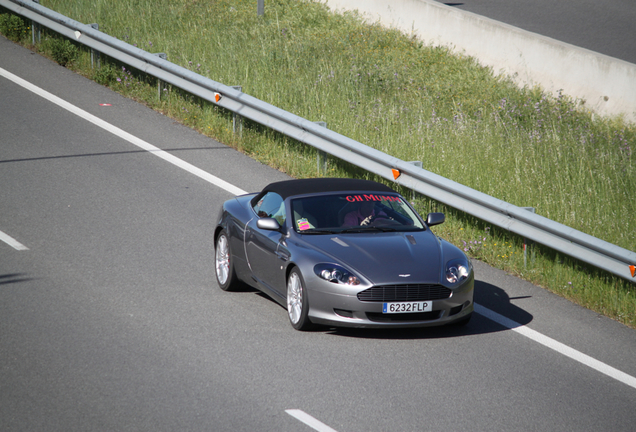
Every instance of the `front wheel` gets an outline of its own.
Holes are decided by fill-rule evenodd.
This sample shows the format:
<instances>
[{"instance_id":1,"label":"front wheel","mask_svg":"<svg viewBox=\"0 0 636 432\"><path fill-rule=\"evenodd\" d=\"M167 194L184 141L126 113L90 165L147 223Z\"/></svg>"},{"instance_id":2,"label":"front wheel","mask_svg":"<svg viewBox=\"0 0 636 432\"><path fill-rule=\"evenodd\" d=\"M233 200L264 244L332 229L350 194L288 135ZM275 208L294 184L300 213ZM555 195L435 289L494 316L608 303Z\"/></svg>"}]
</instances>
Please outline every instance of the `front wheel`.
<instances>
[{"instance_id":1,"label":"front wheel","mask_svg":"<svg viewBox=\"0 0 636 432\"><path fill-rule=\"evenodd\" d=\"M215 246L215 271L217 282L220 288L225 291L233 291L238 288L239 282L236 276L233 263L233 259L230 247L229 238L225 230L220 232L217 238Z\"/></svg>"},{"instance_id":2,"label":"front wheel","mask_svg":"<svg viewBox=\"0 0 636 432\"><path fill-rule=\"evenodd\" d=\"M308 317L309 304L304 282L300 271L296 268L294 268L289 275L287 283L287 307L289 319L292 326L298 330L306 330L311 327L311 323Z\"/></svg>"}]
</instances>

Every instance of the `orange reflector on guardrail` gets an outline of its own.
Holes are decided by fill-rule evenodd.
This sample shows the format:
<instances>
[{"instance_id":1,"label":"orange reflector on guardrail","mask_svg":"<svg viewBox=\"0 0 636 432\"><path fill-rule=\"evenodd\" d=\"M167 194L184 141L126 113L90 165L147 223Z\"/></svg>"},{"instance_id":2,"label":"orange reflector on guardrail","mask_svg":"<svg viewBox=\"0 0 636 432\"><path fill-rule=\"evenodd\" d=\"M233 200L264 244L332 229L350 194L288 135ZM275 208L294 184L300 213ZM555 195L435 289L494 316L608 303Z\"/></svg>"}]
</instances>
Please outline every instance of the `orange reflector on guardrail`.
<instances>
[{"instance_id":1,"label":"orange reflector on guardrail","mask_svg":"<svg viewBox=\"0 0 636 432\"><path fill-rule=\"evenodd\" d=\"M217 103L219 102L222 97L223 96L219 93L214 92L216 93L214 93L214 98Z\"/></svg>"},{"instance_id":2,"label":"orange reflector on guardrail","mask_svg":"<svg viewBox=\"0 0 636 432\"><path fill-rule=\"evenodd\" d=\"M629 266L631 273L632 277L635 277L636 275L636 266L632 265Z\"/></svg>"},{"instance_id":3,"label":"orange reflector on guardrail","mask_svg":"<svg viewBox=\"0 0 636 432\"><path fill-rule=\"evenodd\" d=\"M396 169L392 169L392 171L395 181L401 174L401 172L400 171Z\"/></svg>"}]
</instances>

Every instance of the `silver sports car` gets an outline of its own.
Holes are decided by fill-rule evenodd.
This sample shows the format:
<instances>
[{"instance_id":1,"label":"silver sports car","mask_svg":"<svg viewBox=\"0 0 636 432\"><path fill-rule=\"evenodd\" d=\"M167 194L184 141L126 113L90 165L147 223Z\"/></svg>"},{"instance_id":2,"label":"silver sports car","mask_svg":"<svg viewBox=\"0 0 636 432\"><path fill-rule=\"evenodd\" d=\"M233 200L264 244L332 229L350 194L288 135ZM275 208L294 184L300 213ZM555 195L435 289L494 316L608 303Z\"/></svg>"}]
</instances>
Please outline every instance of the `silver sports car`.
<instances>
[{"instance_id":1,"label":"silver sports car","mask_svg":"<svg viewBox=\"0 0 636 432\"><path fill-rule=\"evenodd\" d=\"M473 311L474 272L471 262L461 250L435 235L429 227L445 222L444 213L429 213L424 221L400 194L382 184L365 180L322 178L284 181L270 184L259 193L238 196L224 203L214 235L216 278L221 289L228 291L239 289L245 283L268 295L287 309L291 324L295 329L304 330L315 324L342 327L417 327L468 323Z\"/></svg>"}]
</instances>

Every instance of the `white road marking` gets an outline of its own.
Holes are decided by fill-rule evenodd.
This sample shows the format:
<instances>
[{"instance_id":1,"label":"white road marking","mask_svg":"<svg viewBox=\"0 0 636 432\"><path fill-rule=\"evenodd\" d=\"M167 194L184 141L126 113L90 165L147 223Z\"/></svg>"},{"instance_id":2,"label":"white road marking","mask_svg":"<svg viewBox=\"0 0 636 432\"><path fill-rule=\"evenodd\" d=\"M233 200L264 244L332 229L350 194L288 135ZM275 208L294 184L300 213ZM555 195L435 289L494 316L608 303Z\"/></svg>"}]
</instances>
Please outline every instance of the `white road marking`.
<instances>
[{"instance_id":1,"label":"white road marking","mask_svg":"<svg viewBox=\"0 0 636 432\"><path fill-rule=\"evenodd\" d=\"M108 123L89 113L40 88L5 70L0 67L0 75L10 80L28 90L109 132L131 143L197 176L206 181L235 195L241 195L247 192L180 159L139 138L132 135L113 125Z\"/></svg>"},{"instance_id":2,"label":"white road marking","mask_svg":"<svg viewBox=\"0 0 636 432\"><path fill-rule=\"evenodd\" d=\"M7 234L1 231L0 232L0 240L12 247L18 251L29 250L28 247L25 246Z\"/></svg>"},{"instance_id":3,"label":"white road marking","mask_svg":"<svg viewBox=\"0 0 636 432\"><path fill-rule=\"evenodd\" d=\"M315 430L321 432L337 432L336 430L328 426L306 413L301 410L297 409L289 409L285 411L293 417L294 417L303 423L309 426Z\"/></svg>"},{"instance_id":4,"label":"white road marking","mask_svg":"<svg viewBox=\"0 0 636 432\"><path fill-rule=\"evenodd\" d=\"M587 355L568 346L503 316L487 308L475 303L475 311L481 315L534 341L558 352L563 355L581 363L595 370L629 386L636 388L636 378L597 360Z\"/></svg>"},{"instance_id":5,"label":"white road marking","mask_svg":"<svg viewBox=\"0 0 636 432\"><path fill-rule=\"evenodd\" d=\"M235 195L245 194L246 192L225 181L206 172L106 122L46 91L1 68L0 75L90 122L143 149L148 151L165 160ZM475 304L475 311L480 314L532 340L556 351L589 367L632 387L636 389L636 378L629 375L563 344L540 333L530 329L480 305ZM334 431L332 429L300 410L286 410L289 414L304 422L307 420L323 426L328 429L317 429L311 424L307 423L316 430L325 431ZM0 235L0 239L15 247L10 241L14 242L19 247L26 248L6 234L0 232L10 240L8 241Z\"/></svg>"}]
</instances>

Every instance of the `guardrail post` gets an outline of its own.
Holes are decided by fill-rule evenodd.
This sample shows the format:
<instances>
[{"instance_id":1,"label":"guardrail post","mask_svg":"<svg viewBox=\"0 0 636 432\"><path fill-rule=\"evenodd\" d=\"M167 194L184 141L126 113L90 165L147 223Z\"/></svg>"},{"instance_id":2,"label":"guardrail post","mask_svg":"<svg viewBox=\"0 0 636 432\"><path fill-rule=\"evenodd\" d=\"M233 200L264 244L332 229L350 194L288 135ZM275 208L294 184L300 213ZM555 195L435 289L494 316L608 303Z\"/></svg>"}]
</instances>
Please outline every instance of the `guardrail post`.
<instances>
[{"instance_id":1,"label":"guardrail post","mask_svg":"<svg viewBox=\"0 0 636 432\"><path fill-rule=\"evenodd\" d=\"M94 57L98 58L97 59L97 69L101 68L100 56L100 52L95 50L91 47L91 68L94 69ZM97 23L93 23L89 25L91 26L90 27L96 30L99 30L99 26Z\"/></svg>"},{"instance_id":2,"label":"guardrail post","mask_svg":"<svg viewBox=\"0 0 636 432\"><path fill-rule=\"evenodd\" d=\"M257 16L263 16L264 14L264 0L257 0Z\"/></svg>"},{"instance_id":3,"label":"guardrail post","mask_svg":"<svg viewBox=\"0 0 636 432\"><path fill-rule=\"evenodd\" d=\"M327 160L328 156L326 152L321 150L317 149L317 171L319 175L326 173L327 169ZM327 123L323 121L317 121L313 123L326 128L327 128Z\"/></svg>"},{"instance_id":4,"label":"guardrail post","mask_svg":"<svg viewBox=\"0 0 636 432\"><path fill-rule=\"evenodd\" d=\"M236 134L237 127L238 125L239 133L239 134L242 138L243 126L243 117L234 111L233 114L233 134ZM242 92L242 86L238 85L240 86L230 86L234 89L240 91L238 92Z\"/></svg>"},{"instance_id":5,"label":"guardrail post","mask_svg":"<svg viewBox=\"0 0 636 432\"><path fill-rule=\"evenodd\" d=\"M558 252L579 260L636 284L636 253L548 219L536 215L526 214L519 218L524 210L422 169L413 171L412 187L415 191L501 228L545 245ZM309 133L298 123L306 120L287 112L281 118L279 109L274 110L271 105L247 95L240 98L230 98L224 106L227 110L240 112L250 120L277 130L285 130L284 135L302 142L320 148L328 144L333 157L342 158L363 169L377 174L396 167L396 159L389 155L342 136L334 132L318 133ZM167 61L159 68L149 64L151 54L140 50L131 51L128 44L97 31L91 31L83 39L82 44L91 46L98 43L106 56L121 61L158 79L156 69L161 69L171 77L172 86L178 87L196 96L212 91L218 95L221 84L190 71L186 71ZM75 32L86 30L86 26L75 22L37 4L38 0L28 7L27 18L37 15L45 19L43 26L72 39ZM4 7L17 13L22 12L26 0L0 0ZM524 241L526 248L530 241ZM158 86L161 94L161 81Z\"/></svg>"},{"instance_id":6,"label":"guardrail post","mask_svg":"<svg viewBox=\"0 0 636 432\"><path fill-rule=\"evenodd\" d=\"M32 20L31 26L32 30L32 44L35 45L36 41L36 32L37 34L37 42L40 43L41 41L41 25ZM38 4L39 4L39 0L34 0L32 1Z\"/></svg>"},{"instance_id":7,"label":"guardrail post","mask_svg":"<svg viewBox=\"0 0 636 432\"><path fill-rule=\"evenodd\" d=\"M162 82L158 77L157 81L158 91L158 100L161 100L161 92ZM153 53L153 55L157 56L162 59L165 60L167 60L167 54L165 53Z\"/></svg>"},{"instance_id":8,"label":"guardrail post","mask_svg":"<svg viewBox=\"0 0 636 432\"><path fill-rule=\"evenodd\" d=\"M407 163L411 164L419 168L423 168L423 164L422 161L408 161ZM412 201L415 201L415 190L412 190Z\"/></svg>"},{"instance_id":9,"label":"guardrail post","mask_svg":"<svg viewBox=\"0 0 636 432\"><path fill-rule=\"evenodd\" d=\"M531 246L534 242L527 240L525 237L523 240L524 264L524 269L527 268L527 246ZM522 209L529 211L532 213L535 213L535 208L533 207L522 207ZM533 250L532 256L532 260L534 263L534 252Z\"/></svg>"}]
</instances>

